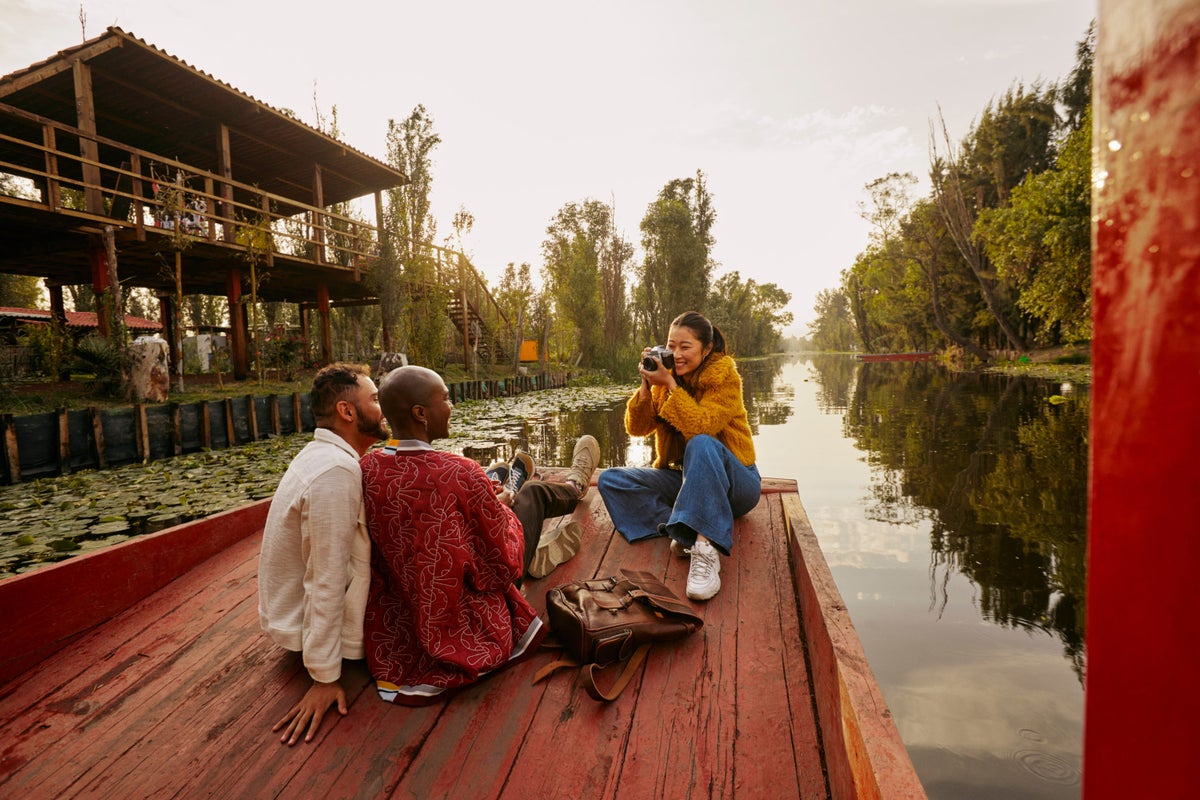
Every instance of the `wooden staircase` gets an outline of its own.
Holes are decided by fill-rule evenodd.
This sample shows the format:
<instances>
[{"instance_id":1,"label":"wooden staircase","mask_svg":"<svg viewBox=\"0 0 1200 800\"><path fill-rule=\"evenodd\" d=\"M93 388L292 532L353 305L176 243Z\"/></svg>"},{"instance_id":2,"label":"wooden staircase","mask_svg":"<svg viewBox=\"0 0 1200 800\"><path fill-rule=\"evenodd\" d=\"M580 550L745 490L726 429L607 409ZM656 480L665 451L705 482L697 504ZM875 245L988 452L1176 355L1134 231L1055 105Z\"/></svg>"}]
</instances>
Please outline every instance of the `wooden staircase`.
<instances>
[{"instance_id":1,"label":"wooden staircase","mask_svg":"<svg viewBox=\"0 0 1200 800\"><path fill-rule=\"evenodd\" d=\"M486 285L466 256L458 252L437 248L437 278L441 285L452 288L447 310L451 321L458 333L465 364L469 367L478 363L505 364L512 358L513 327L489 291Z\"/></svg>"},{"instance_id":2,"label":"wooden staircase","mask_svg":"<svg viewBox=\"0 0 1200 800\"><path fill-rule=\"evenodd\" d=\"M474 359L481 363L491 363L504 364L511 356L511 347L504 344L493 325L488 322L477 307L464 297L464 293L458 290L448 304L448 312L452 322L462 338L466 348L470 350Z\"/></svg>"}]
</instances>

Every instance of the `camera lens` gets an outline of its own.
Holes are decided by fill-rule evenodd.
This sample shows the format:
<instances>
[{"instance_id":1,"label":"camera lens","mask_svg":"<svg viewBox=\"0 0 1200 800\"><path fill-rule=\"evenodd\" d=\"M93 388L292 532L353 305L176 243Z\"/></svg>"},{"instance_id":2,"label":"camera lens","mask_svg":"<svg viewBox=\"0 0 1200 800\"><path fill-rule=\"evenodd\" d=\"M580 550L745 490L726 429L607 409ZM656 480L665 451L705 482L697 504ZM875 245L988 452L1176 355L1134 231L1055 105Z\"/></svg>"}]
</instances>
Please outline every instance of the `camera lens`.
<instances>
[{"instance_id":1,"label":"camera lens","mask_svg":"<svg viewBox=\"0 0 1200 800\"><path fill-rule=\"evenodd\" d=\"M642 359L642 363L643 369L649 372L656 371L658 367L657 363L653 357L648 356Z\"/></svg>"}]
</instances>

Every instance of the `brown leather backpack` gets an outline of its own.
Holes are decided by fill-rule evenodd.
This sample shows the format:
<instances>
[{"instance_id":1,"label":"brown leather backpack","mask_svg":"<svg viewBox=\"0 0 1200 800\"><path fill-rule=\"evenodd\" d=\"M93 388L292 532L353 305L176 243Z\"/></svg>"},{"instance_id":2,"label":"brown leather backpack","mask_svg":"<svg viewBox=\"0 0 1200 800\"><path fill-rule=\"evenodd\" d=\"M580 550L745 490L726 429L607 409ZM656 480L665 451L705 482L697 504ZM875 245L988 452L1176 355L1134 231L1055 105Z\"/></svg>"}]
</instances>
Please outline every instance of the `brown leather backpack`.
<instances>
[{"instance_id":1,"label":"brown leather backpack","mask_svg":"<svg viewBox=\"0 0 1200 800\"><path fill-rule=\"evenodd\" d=\"M622 575L603 579L572 582L547 590L546 607L551 629L567 655L544 667L535 675L534 684L562 667L584 666L584 683L590 696L597 700L610 701L618 697L644 659L651 643L683 638L703 626L703 620L658 579L649 573L622 569ZM618 662L626 663L609 692L601 692L595 680L597 670Z\"/></svg>"}]
</instances>

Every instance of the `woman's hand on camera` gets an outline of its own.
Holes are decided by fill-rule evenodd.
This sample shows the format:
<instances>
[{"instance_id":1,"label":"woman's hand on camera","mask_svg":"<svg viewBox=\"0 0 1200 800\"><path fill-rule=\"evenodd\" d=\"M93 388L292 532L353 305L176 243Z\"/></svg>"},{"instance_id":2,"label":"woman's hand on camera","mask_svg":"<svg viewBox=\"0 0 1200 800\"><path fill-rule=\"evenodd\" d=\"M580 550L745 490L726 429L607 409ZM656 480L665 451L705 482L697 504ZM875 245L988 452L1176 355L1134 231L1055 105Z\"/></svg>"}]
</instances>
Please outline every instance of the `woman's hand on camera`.
<instances>
[{"instance_id":1,"label":"woman's hand on camera","mask_svg":"<svg viewBox=\"0 0 1200 800\"><path fill-rule=\"evenodd\" d=\"M643 381L643 387L647 389L649 385L658 385L665 386L669 389L674 389L677 385L672 371L662 366L661 362L656 357L657 367L654 371L647 371L640 362L638 369Z\"/></svg>"}]
</instances>

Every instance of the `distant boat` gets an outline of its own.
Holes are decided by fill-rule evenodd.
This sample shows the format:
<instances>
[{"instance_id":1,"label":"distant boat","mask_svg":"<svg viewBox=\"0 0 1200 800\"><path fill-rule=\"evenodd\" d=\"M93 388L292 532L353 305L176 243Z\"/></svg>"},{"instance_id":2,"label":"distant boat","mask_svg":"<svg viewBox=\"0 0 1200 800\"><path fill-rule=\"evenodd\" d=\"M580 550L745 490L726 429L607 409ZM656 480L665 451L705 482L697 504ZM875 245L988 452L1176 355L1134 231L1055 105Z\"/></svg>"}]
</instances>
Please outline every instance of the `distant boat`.
<instances>
[{"instance_id":1,"label":"distant boat","mask_svg":"<svg viewBox=\"0 0 1200 800\"><path fill-rule=\"evenodd\" d=\"M933 352L909 352L905 353L859 354L858 360L865 362L890 362L895 361L904 362L927 361L933 360L937 354Z\"/></svg>"},{"instance_id":2,"label":"distant boat","mask_svg":"<svg viewBox=\"0 0 1200 800\"><path fill-rule=\"evenodd\" d=\"M283 746L269 728L301 697L309 682L298 658L274 645L258 628L255 570L269 499L0 580L0 730L0 793L7 797L53 797L100 794L111 797L416 797L429 798L566 797L676 797L877 798L921 800L926 797L870 669L792 480L765 479L759 506L737 522L738 551L725 561L721 594L697 608L706 625L689 639L654 647L623 694L609 705L590 700L575 670L532 685L532 674L554 655L542 654L442 703L418 709L382 703L362 661L346 662L343 680L351 709L345 720L330 711L314 743ZM652 571L682 596L688 562L671 557L666 538L631 545L615 530L596 491L590 491L573 515L584 530L582 551L548 577L525 584L528 599L541 611L547 589L566 581L617 574L623 566ZM542 470L543 477L560 481L566 471Z\"/></svg>"}]
</instances>

